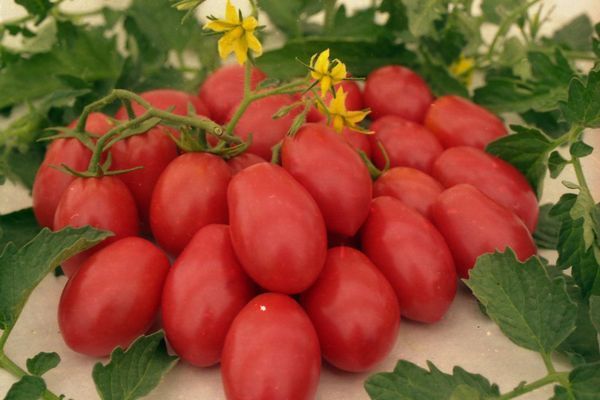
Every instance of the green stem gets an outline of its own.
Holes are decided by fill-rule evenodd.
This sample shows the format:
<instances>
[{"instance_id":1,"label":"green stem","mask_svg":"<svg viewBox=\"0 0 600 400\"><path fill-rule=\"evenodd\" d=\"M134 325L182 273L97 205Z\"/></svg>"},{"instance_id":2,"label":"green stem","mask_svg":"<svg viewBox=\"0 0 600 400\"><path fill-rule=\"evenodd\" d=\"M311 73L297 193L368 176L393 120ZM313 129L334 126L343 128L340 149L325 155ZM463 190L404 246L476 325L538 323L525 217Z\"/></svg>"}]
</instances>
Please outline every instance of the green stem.
<instances>
[{"instance_id":1,"label":"green stem","mask_svg":"<svg viewBox=\"0 0 600 400\"><path fill-rule=\"evenodd\" d=\"M525 12L532 6L542 0L531 0L524 3L520 6L516 8L505 18L504 18L497 31L491 43L486 56L486 57L490 61L494 53L495 48L500 38L505 36L513 23Z\"/></svg>"},{"instance_id":2,"label":"green stem","mask_svg":"<svg viewBox=\"0 0 600 400\"><path fill-rule=\"evenodd\" d=\"M577 179L579 185L581 189L586 191L590 194L590 190L585 177L580 160L578 157L572 157L572 161L571 162L573 166Z\"/></svg>"},{"instance_id":3,"label":"green stem","mask_svg":"<svg viewBox=\"0 0 600 400\"><path fill-rule=\"evenodd\" d=\"M568 372L555 372L544 377L540 379L530 383L516 388L511 391L504 394L497 398L497 400L505 400L514 398L535 390L551 383L557 383L564 384L568 377Z\"/></svg>"},{"instance_id":4,"label":"green stem","mask_svg":"<svg viewBox=\"0 0 600 400\"><path fill-rule=\"evenodd\" d=\"M553 364L553 362L550 354L541 354L542 357L546 368L550 376L551 375L556 373L556 370Z\"/></svg>"}]
</instances>

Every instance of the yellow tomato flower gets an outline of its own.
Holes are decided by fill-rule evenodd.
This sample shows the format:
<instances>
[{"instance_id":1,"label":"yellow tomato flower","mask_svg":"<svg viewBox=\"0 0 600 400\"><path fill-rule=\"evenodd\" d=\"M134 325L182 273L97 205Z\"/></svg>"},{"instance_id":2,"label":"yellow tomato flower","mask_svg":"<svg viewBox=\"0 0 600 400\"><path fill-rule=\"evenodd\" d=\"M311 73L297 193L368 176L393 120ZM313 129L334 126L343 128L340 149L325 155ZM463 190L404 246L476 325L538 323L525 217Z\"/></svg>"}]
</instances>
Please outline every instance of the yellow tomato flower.
<instances>
[{"instance_id":1,"label":"yellow tomato flower","mask_svg":"<svg viewBox=\"0 0 600 400\"><path fill-rule=\"evenodd\" d=\"M334 98L330 102L325 111L320 102L317 103L318 107L323 111L329 115L331 125L339 134L343 129L345 127L366 134L370 134L374 133L363 128L357 125L370 113L370 110L352 111L348 111L346 107L346 101L347 93L345 93L342 87L339 87Z\"/></svg>"},{"instance_id":2,"label":"yellow tomato flower","mask_svg":"<svg viewBox=\"0 0 600 400\"><path fill-rule=\"evenodd\" d=\"M338 58L330 62L329 58L331 50L327 49L319 54L315 54L312 56L310 61L311 77L320 82L321 95L325 97L326 92L333 86L339 83L346 78L347 74L346 66Z\"/></svg>"},{"instance_id":3,"label":"yellow tomato flower","mask_svg":"<svg viewBox=\"0 0 600 400\"><path fill-rule=\"evenodd\" d=\"M465 57L461 55L459 59L449 66L450 72L469 87L472 81L473 69L475 64L474 59L469 57Z\"/></svg>"},{"instance_id":4,"label":"yellow tomato flower","mask_svg":"<svg viewBox=\"0 0 600 400\"><path fill-rule=\"evenodd\" d=\"M224 34L218 42L218 48L220 57L224 59L231 53L234 52L239 64L245 64L248 57L248 49L253 50L258 57L262 54L262 45L256 37L254 33L258 25L257 19L252 16L243 18L240 12L231 4L230 0L227 0L226 9L226 15L224 20L212 18L211 21L204 25L203 29L218 32L223 32Z\"/></svg>"}]
</instances>

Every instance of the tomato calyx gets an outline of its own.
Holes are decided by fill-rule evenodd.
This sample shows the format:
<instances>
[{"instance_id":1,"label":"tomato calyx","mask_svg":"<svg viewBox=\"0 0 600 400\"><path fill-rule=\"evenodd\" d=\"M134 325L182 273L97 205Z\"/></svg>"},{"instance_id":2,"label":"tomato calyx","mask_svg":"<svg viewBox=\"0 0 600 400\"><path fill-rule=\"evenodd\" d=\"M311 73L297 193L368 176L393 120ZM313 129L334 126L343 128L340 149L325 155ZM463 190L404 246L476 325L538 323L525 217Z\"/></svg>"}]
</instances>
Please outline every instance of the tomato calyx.
<instances>
[{"instance_id":1,"label":"tomato calyx","mask_svg":"<svg viewBox=\"0 0 600 400\"><path fill-rule=\"evenodd\" d=\"M368 170L371 177L374 181L376 180L383 174L390 169L390 165L391 166L389 157L381 141L377 140L376 143L383 156L385 161L383 169L379 169L368 156L363 150L358 150L359 155L365 164Z\"/></svg>"},{"instance_id":2,"label":"tomato calyx","mask_svg":"<svg viewBox=\"0 0 600 400\"><path fill-rule=\"evenodd\" d=\"M216 155L226 160L233 158L245 152L250 146L252 142L252 135L250 134L246 140L240 140L240 143L230 145L226 140L219 140L217 144L212 145L207 139L207 134L206 130L194 127L184 126L179 128L180 136L178 137L170 132L168 133L170 137L182 151L187 153L192 152L204 152Z\"/></svg>"}]
</instances>

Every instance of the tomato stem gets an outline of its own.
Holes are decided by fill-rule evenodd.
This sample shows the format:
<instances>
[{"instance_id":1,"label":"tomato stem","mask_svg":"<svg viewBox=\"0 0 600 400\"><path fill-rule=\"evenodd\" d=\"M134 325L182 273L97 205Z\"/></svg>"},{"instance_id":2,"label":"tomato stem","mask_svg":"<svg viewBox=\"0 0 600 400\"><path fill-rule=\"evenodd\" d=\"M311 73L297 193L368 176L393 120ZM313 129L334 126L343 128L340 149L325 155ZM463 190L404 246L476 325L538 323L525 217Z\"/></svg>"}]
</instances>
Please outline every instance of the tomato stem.
<instances>
[{"instance_id":1,"label":"tomato stem","mask_svg":"<svg viewBox=\"0 0 600 400\"><path fill-rule=\"evenodd\" d=\"M559 383L562 385L566 385L567 390L569 390L568 381L568 372L556 372L549 374L542 378L528 384L520 385L511 391L504 394L497 398L499 400L506 400L514 398L535 390L551 383Z\"/></svg>"}]
</instances>

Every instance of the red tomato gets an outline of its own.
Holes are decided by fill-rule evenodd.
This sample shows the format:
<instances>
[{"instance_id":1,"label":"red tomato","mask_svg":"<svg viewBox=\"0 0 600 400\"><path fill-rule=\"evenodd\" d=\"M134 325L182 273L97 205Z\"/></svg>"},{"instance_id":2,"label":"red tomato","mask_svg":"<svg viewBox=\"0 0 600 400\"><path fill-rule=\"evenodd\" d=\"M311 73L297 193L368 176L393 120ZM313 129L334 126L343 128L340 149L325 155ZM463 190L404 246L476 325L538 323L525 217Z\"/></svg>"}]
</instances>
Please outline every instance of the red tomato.
<instances>
[{"instance_id":1,"label":"red tomato","mask_svg":"<svg viewBox=\"0 0 600 400\"><path fill-rule=\"evenodd\" d=\"M391 196L401 201L407 206L417 211L427 218L430 218L430 208L444 188L438 181L426 174L416 169L405 167L395 167L383 173L375 182L373 188L373 197L386 196Z\"/></svg>"},{"instance_id":2,"label":"red tomato","mask_svg":"<svg viewBox=\"0 0 600 400\"><path fill-rule=\"evenodd\" d=\"M160 175L169 163L177 157L177 147L168 135L163 127L157 126L141 135L133 136L118 142L111 147L112 161L111 170L122 170L142 166L142 169L117 176L127 185L134 197L140 215L140 219L146 227L149 223L149 210L153 189Z\"/></svg>"},{"instance_id":3,"label":"red tomato","mask_svg":"<svg viewBox=\"0 0 600 400\"><path fill-rule=\"evenodd\" d=\"M231 244L228 225L213 225L202 227L194 236L177 259L170 271L163 290L162 305L163 324L168 341L178 355L191 364L203 367L213 365L220 360L225 336L234 318L239 312L256 294L256 289L253 283L245 274L235 256Z\"/></svg>"},{"instance_id":4,"label":"red tomato","mask_svg":"<svg viewBox=\"0 0 600 400\"><path fill-rule=\"evenodd\" d=\"M368 134L364 134L350 129L348 128L344 128L341 133L341 134L346 140L355 150L364 152L366 156L370 159L373 153L372 148Z\"/></svg>"},{"instance_id":5,"label":"red tomato","mask_svg":"<svg viewBox=\"0 0 600 400\"><path fill-rule=\"evenodd\" d=\"M396 115L387 115L372 121L369 127L370 130L376 132L390 125L398 125L402 126L405 125L406 119Z\"/></svg>"},{"instance_id":6,"label":"red tomato","mask_svg":"<svg viewBox=\"0 0 600 400\"><path fill-rule=\"evenodd\" d=\"M286 137L283 142L281 155L282 165L298 182L304 186L316 201L323 215L328 231L337 233L347 236L353 236L358 230L367 216L372 195L372 182L368 171L364 163L356 151L332 129L320 124L306 124L292 137Z\"/></svg>"},{"instance_id":7,"label":"red tomato","mask_svg":"<svg viewBox=\"0 0 600 400\"><path fill-rule=\"evenodd\" d=\"M361 110L365 108L361 89L355 81L343 81L333 87L337 91L338 87L342 87L347 95L345 104L348 111L354 111ZM326 121L327 117L315 107L312 107L307 116L307 122L322 122ZM328 105L333 97L331 93L327 92L323 101ZM317 90L320 90L317 85Z\"/></svg>"},{"instance_id":8,"label":"red tomato","mask_svg":"<svg viewBox=\"0 0 600 400\"><path fill-rule=\"evenodd\" d=\"M245 152L231 159L227 160L227 164L228 164L231 170L233 175L237 174L240 171L252 165L262 162L266 162L266 160L256 154Z\"/></svg>"},{"instance_id":9,"label":"red tomato","mask_svg":"<svg viewBox=\"0 0 600 400\"><path fill-rule=\"evenodd\" d=\"M230 229L233 247L244 269L254 281L267 290L289 294L302 292L314 282L321 271L325 260L327 243L325 224L321 213L313 198L292 176L281 167L268 163L259 163L245 169L234 176L230 183L227 195L230 221Z\"/></svg>"},{"instance_id":10,"label":"red tomato","mask_svg":"<svg viewBox=\"0 0 600 400\"><path fill-rule=\"evenodd\" d=\"M432 93L423 79L410 69L397 65L388 65L372 71L367 77L364 90L364 102L371 110L371 118L376 119L388 115L396 115L412 121L421 123L424 119L428 108L433 100Z\"/></svg>"},{"instance_id":11,"label":"red tomato","mask_svg":"<svg viewBox=\"0 0 600 400\"><path fill-rule=\"evenodd\" d=\"M64 164L78 171L85 171L88 167L92 152L79 141L73 138L54 140L48 147L44 160L36 174L32 190L33 210L39 224L51 228L53 224L55 211L61 196L65 190L76 177L50 167ZM109 131L114 125L106 115L99 113L91 113L86 122L86 131L97 135L101 135ZM74 128L78 120L71 122L69 127Z\"/></svg>"},{"instance_id":12,"label":"red tomato","mask_svg":"<svg viewBox=\"0 0 600 400\"><path fill-rule=\"evenodd\" d=\"M243 115L234 129L235 134L246 141L251 133L252 141L247 151L258 155L266 160L271 160L271 148L283 139L291 126L294 118L298 113L298 109L293 110L285 116L277 119L273 119L273 115L283 107L291 105L295 102L291 96L283 95L276 95L267 97L256 101L251 104ZM228 120L232 117L234 110L233 108L230 114Z\"/></svg>"},{"instance_id":13,"label":"red tomato","mask_svg":"<svg viewBox=\"0 0 600 400\"><path fill-rule=\"evenodd\" d=\"M420 214L391 197L380 197L373 200L371 210L362 232L363 251L383 273L394 289L398 298L402 315L410 319L431 324L441 319L449 308L456 294L457 283L456 272L451 253L442 236L430 222Z\"/></svg>"},{"instance_id":14,"label":"red tomato","mask_svg":"<svg viewBox=\"0 0 600 400\"><path fill-rule=\"evenodd\" d=\"M508 246L514 250L518 258L522 261L536 254L537 250L532 238L525 224L510 210L498 204L474 187L468 184L460 184L445 190L431 207L431 212L434 223L446 240L454 258L458 273L461 278L468 278L468 272L474 265L476 260L480 255L498 250L503 252Z\"/></svg>"},{"instance_id":15,"label":"red tomato","mask_svg":"<svg viewBox=\"0 0 600 400\"><path fill-rule=\"evenodd\" d=\"M227 223L227 187L231 178L231 172L225 161L214 155L206 153L186 153L174 159L165 169L156 183L150 205L150 225L155 238L162 248L172 255L178 255L184 248L198 230L209 223Z\"/></svg>"},{"instance_id":16,"label":"red tomato","mask_svg":"<svg viewBox=\"0 0 600 400\"><path fill-rule=\"evenodd\" d=\"M128 237L115 242L94 254L84 263L79 271L66 284L59 303L58 320L61 333L67 345L75 351L92 356L100 357L109 355L116 346L126 348L139 336L145 333L154 321L159 308L162 288L169 269L169 262L164 253L148 241L137 237Z\"/></svg>"},{"instance_id":17,"label":"red tomato","mask_svg":"<svg viewBox=\"0 0 600 400\"><path fill-rule=\"evenodd\" d=\"M456 146L469 146L483 149L491 142L507 134L507 130L500 119L485 109L459 96L448 95L440 97L432 104L427 113L424 124L430 131L434 133L442 145L446 148Z\"/></svg>"},{"instance_id":18,"label":"red tomato","mask_svg":"<svg viewBox=\"0 0 600 400\"><path fill-rule=\"evenodd\" d=\"M70 277L90 255L109 244L125 237L139 235L139 225L138 214L134 199L131 193L122 181L116 177L105 176L100 178L76 178L66 189L58 204L54 218L53 229L58 230L67 226L78 227L89 225L101 229L112 231L114 235L92 248L70 258L62 264L63 271Z\"/></svg>"},{"instance_id":19,"label":"red tomato","mask_svg":"<svg viewBox=\"0 0 600 400\"><path fill-rule=\"evenodd\" d=\"M524 221L530 232L534 232L537 222L539 210L537 198L525 177L512 165L496 157L476 148L468 147L454 147L446 150L435 162L432 169L432 175L447 188L462 183L471 184L499 204L511 210Z\"/></svg>"},{"instance_id":20,"label":"red tomato","mask_svg":"<svg viewBox=\"0 0 600 400\"><path fill-rule=\"evenodd\" d=\"M367 371L387 356L396 341L400 320L400 311L394 290L384 276L362 252L349 247L335 247L328 251L325 266L316 283L301 296L301 302L317 331L323 356L330 363L343 370L354 372Z\"/></svg>"},{"instance_id":21,"label":"red tomato","mask_svg":"<svg viewBox=\"0 0 600 400\"><path fill-rule=\"evenodd\" d=\"M258 296L246 305L234 320L226 337L223 352L221 373L227 400L314 400L320 374L321 361L318 338L312 323L301 307L291 297L274 293L266 293Z\"/></svg>"},{"instance_id":22,"label":"red tomato","mask_svg":"<svg viewBox=\"0 0 600 400\"><path fill-rule=\"evenodd\" d=\"M188 115L188 109L189 105L193 106L197 114L203 116L210 117L210 113L207 106L198 98L185 92L171 89L157 89L141 93L140 96L154 107L162 110L166 110L172 108L172 113L185 116ZM132 107L136 116L142 115L147 110L136 102L132 102ZM128 119L127 110L122 106L115 115L115 118L122 120Z\"/></svg>"},{"instance_id":23,"label":"red tomato","mask_svg":"<svg viewBox=\"0 0 600 400\"><path fill-rule=\"evenodd\" d=\"M217 123L224 124L231 110L239 104L243 97L244 71L244 67L236 64L221 67L206 78L199 90L199 96L209 109L210 115ZM251 76L251 88L255 88L260 82L266 78L266 75L257 69L253 69Z\"/></svg>"},{"instance_id":24,"label":"red tomato","mask_svg":"<svg viewBox=\"0 0 600 400\"><path fill-rule=\"evenodd\" d=\"M421 125L407 120L401 122L396 119L375 132L370 138L373 151L373 160L375 165L379 168L384 168L385 164L385 159L383 154L377 145L377 141L381 142L388 155L391 167L404 166L418 169L428 174L433 163L438 156L443 152L443 148L434 135Z\"/></svg>"}]
</instances>

